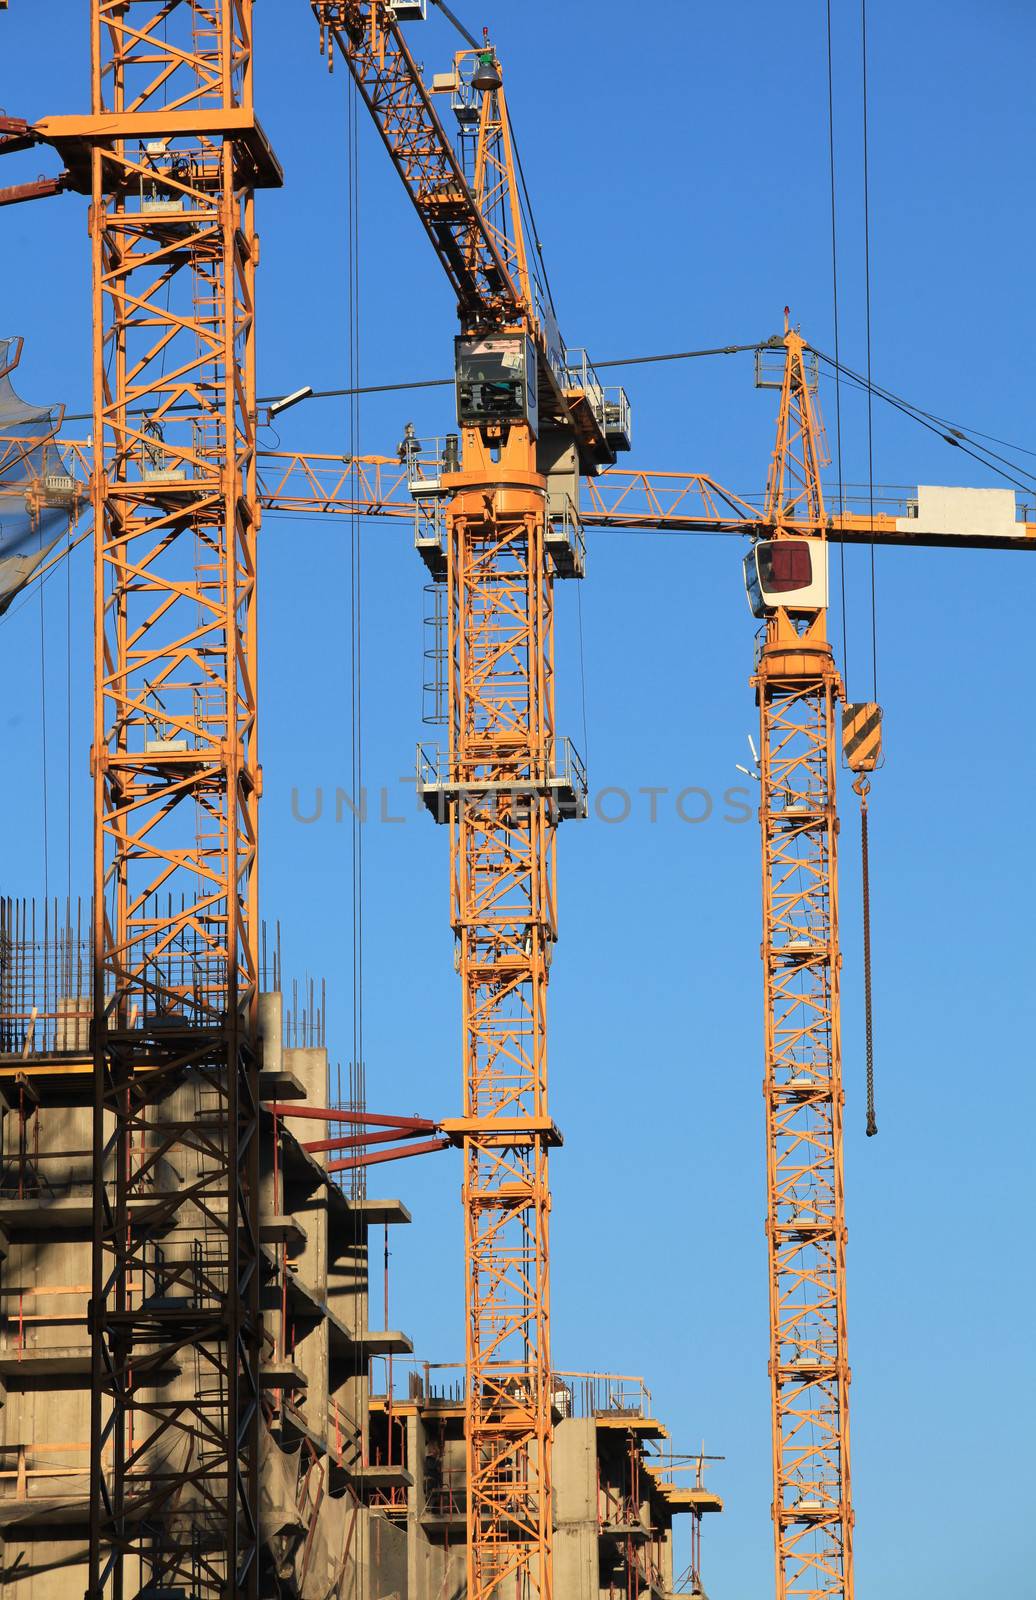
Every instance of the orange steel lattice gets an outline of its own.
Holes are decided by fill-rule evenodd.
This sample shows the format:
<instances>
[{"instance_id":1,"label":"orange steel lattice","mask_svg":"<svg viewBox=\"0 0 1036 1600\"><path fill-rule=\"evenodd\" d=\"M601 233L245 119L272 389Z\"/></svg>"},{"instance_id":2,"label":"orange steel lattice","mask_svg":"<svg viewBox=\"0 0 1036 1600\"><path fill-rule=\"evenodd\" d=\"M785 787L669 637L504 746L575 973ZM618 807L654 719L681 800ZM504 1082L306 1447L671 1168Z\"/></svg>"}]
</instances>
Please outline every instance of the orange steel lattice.
<instances>
[{"instance_id":1,"label":"orange steel lattice","mask_svg":"<svg viewBox=\"0 0 1036 1600\"><path fill-rule=\"evenodd\" d=\"M90 1595L141 1593L257 1594L259 1359L257 1207L256 900L256 493L253 184L280 181L252 111L251 0L92 0L92 115L50 118L42 127L91 198L94 351L95 691L94 1209Z\"/></svg>"},{"instance_id":2,"label":"orange steel lattice","mask_svg":"<svg viewBox=\"0 0 1036 1600\"><path fill-rule=\"evenodd\" d=\"M466 326L495 326L513 319L521 312L519 292L501 257L497 235L475 203L460 160L445 135L418 68L386 0L310 0L330 67L333 63L333 44L337 44L457 295L461 317Z\"/></svg>"},{"instance_id":3,"label":"orange steel lattice","mask_svg":"<svg viewBox=\"0 0 1036 1600\"><path fill-rule=\"evenodd\" d=\"M550 1600L553 1589L552 1431L550 1341L548 1149L559 1138L547 1111L547 981L556 925L555 833L565 802L555 784L553 579L546 551L546 484L538 468L535 437L526 423L506 427L462 430L461 471L446 511L450 738L446 781L451 837L452 907L463 1007L464 1103L458 1134L462 1143L466 1258L466 1346L467 1590L470 1600L513 1594L523 1600ZM472 190L491 241L505 257L526 313L519 326L536 333L505 97L500 82L482 97Z\"/></svg>"},{"instance_id":4,"label":"orange steel lattice","mask_svg":"<svg viewBox=\"0 0 1036 1600\"><path fill-rule=\"evenodd\" d=\"M754 505L702 474L632 469L606 466L597 476L581 478L578 514L583 529L610 529L661 533L745 536L758 533L764 515L761 502ZM288 513L320 513L420 520L431 533L435 503L429 496L415 505L406 468L394 457L373 455L352 457L295 452L260 452L260 501L264 509ZM1015 535L914 531L906 512L906 496L897 512L852 512L827 516L826 538L833 544L857 543L944 548L989 548L1036 551L1036 521L1019 519ZM788 531L805 537L817 530L802 515L783 522ZM62 450L75 449L88 458L85 448L62 442Z\"/></svg>"},{"instance_id":5,"label":"orange steel lattice","mask_svg":"<svg viewBox=\"0 0 1036 1600\"><path fill-rule=\"evenodd\" d=\"M514 185L515 156L503 85L481 96L474 170L474 194L478 210L490 242L507 268L509 281L518 291L522 305L531 313L537 310L529 269L520 206ZM459 78L470 53L464 52L456 57L456 70Z\"/></svg>"},{"instance_id":6,"label":"orange steel lattice","mask_svg":"<svg viewBox=\"0 0 1036 1600\"><path fill-rule=\"evenodd\" d=\"M762 866L769 1277L776 1595L851 1600L853 1592L846 1315L835 783L837 747L835 716L842 689L827 638L824 608L796 618L780 607L770 616L754 682L760 711ZM789 331L777 439L767 491L766 532L772 539L788 535L792 520L821 536L826 524L820 482L820 430L802 358L803 340Z\"/></svg>"},{"instance_id":7,"label":"orange steel lattice","mask_svg":"<svg viewBox=\"0 0 1036 1600\"><path fill-rule=\"evenodd\" d=\"M551 947L556 937L554 851L559 804L550 786L555 757L553 697L553 597L544 548L545 496L527 429L512 428L500 464L471 465L481 446L477 434L465 437L464 468L449 509L450 681L451 730L446 784L450 815L453 914L463 1003L464 1117L455 1129L463 1145L467 1278L467 1369L468 1595L550 1596L552 1548L548 1213L548 1146L556 1139L547 1105L546 998ZM512 486L498 487L499 465Z\"/></svg>"},{"instance_id":8,"label":"orange steel lattice","mask_svg":"<svg viewBox=\"0 0 1036 1600\"><path fill-rule=\"evenodd\" d=\"M463 1147L466 1245L467 1594L471 1600L506 1594L529 1600L552 1593L551 1409L549 1335L548 1146L557 1139L547 1111L546 990L550 948L554 939L554 834L565 801L554 779L552 580L546 550L546 483L537 466L536 434L526 420L463 429L460 472L446 474L446 574L449 598L450 749L421 770L422 789L451 833L452 903L463 997L464 1115L446 1127ZM539 388L544 407L557 406L561 428L573 427L531 299L513 152L501 79L481 98L473 171L467 175L439 121L390 8L378 0L313 1L325 50L339 47L455 290L464 334L486 329L531 335L540 350ZM489 49L478 58L497 66Z\"/></svg>"},{"instance_id":9,"label":"orange steel lattice","mask_svg":"<svg viewBox=\"0 0 1036 1600\"><path fill-rule=\"evenodd\" d=\"M441 501L432 496L413 498L409 470L397 455L343 455L293 451L259 451L259 505L266 511L295 514L358 515L419 523L424 537L435 535ZM744 499L703 474L612 467L580 480L579 522L583 528L637 532L742 536L759 533L763 517L763 496L757 503ZM907 514L907 492L895 498L895 511L826 513L826 538L833 544L865 543L908 547L1005 549L1036 552L1036 521L1031 520L1031 507L1025 507L1013 534L915 531ZM88 475L92 469L92 450L85 442L63 439L54 446L55 458ZM787 518L784 524L788 531L806 537L817 530L807 520ZM442 463L421 457L418 465L439 472ZM0 433L0 453L12 442ZM78 495L73 492L73 506L79 508Z\"/></svg>"}]
</instances>

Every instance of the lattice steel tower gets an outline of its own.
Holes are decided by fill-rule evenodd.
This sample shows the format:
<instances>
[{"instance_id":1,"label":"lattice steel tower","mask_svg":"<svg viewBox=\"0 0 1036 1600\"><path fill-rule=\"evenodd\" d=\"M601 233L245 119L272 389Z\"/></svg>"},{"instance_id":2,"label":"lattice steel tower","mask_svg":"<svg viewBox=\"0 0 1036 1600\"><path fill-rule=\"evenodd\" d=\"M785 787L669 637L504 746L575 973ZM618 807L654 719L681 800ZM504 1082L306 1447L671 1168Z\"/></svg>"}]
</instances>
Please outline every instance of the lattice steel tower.
<instances>
[{"instance_id":1,"label":"lattice steel tower","mask_svg":"<svg viewBox=\"0 0 1036 1600\"><path fill-rule=\"evenodd\" d=\"M853 1587L846 1318L837 870L836 709L843 692L826 631L827 569L826 519L820 482L822 438L803 341L788 330L776 446L768 481L764 539L755 545L745 565L757 614L767 618L754 684L759 704L762 850L769 1281L776 1587L778 1599L832 1597L851 1600Z\"/></svg>"},{"instance_id":2,"label":"lattice steel tower","mask_svg":"<svg viewBox=\"0 0 1036 1600\"><path fill-rule=\"evenodd\" d=\"M555 576L582 576L577 483L629 446L626 396L608 400L589 363L564 349L545 281L526 247L521 186L499 62L489 42L459 52L445 81L459 128L459 151L448 138L399 25L397 9L378 0L311 0L325 49L341 51L456 293L461 333L456 351L459 449L444 454L445 546L425 553L434 576L448 587L449 749L424 754L419 775L424 796L451 835L452 917L462 989L464 1115L446 1126L463 1150L466 1252L467 1593L470 1600L549 1600L552 1591L551 1382L549 1327L548 1150L558 1140L547 1102L546 992L551 952L556 937L554 843L559 819L583 811L586 791L577 761L554 731L553 586Z\"/></svg>"},{"instance_id":3,"label":"lattice steel tower","mask_svg":"<svg viewBox=\"0 0 1036 1600\"><path fill-rule=\"evenodd\" d=\"M259 1266L257 1242L256 855L256 581L254 187L281 179L253 115L251 0L91 0L92 114L48 119L40 130L64 154L74 186L90 189L93 269L95 597L94 846L95 960L94 1003L95 1150L90 1591L93 1596L179 1592L201 1597L256 1594L258 1560Z\"/></svg>"},{"instance_id":4,"label":"lattice steel tower","mask_svg":"<svg viewBox=\"0 0 1036 1600\"><path fill-rule=\"evenodd\" d=\"M535 446L524 429L511 428L500 464L481 459L478 433L465 434L462 472L448 512L451 728L448 775L453 904L463 1008L464 1116L458 1128L463 1148L467 1291L467 1470L469 1521L469 1595L513 1593L549 1596L552 1537L549 1311L548 1147L558 1139L547 1109L547 978L556 927L554 845L561 804L552 784L557 768L553 697L553 585L545 554L545 488L535 468Z\"/></svg>"}]
</instances>

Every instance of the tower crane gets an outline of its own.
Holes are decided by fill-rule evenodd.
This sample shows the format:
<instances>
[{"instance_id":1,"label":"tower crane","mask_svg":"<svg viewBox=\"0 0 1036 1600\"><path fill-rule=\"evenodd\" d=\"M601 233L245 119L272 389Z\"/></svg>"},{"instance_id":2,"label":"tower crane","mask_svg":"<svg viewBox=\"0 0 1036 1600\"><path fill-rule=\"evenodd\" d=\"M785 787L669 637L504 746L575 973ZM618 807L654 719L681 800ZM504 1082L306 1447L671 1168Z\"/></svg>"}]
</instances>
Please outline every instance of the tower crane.
<instances>
[{"instance_id":1,"label":"tower crane","mask_svg":"<svg viewBox=\"0 0 1036 1600\"><path fill-rule=\"evenodd\" d=\"M853 1598L853 1578L845 1270L846 1232L843 1169L840 984L835 776L837 760L836 710L843 691L827 635L827 540L821 474L821 437L799 334L786 329L784 374L761 533L744 561L753 614L764 619L765 634L753 679L760 718L759 774L762 870L767 1209L775 1558L777 1600L793 1596Z\"/></svg>"},{"instance_id":2,"label":"tower crane","mask_svg":"<svg viewBox=\"0 0 1036 1600\"><path fill-rule=\"evenodd\" d=\"M463 1150L467 1305L468 1596L485 1600L513 1582L519 1596L551 1595L548 1150L559 1142L547 1099L546 994L556 922L554 846L558 822L586 809L582 763L554 730L553 581L582 573L582 527L645 527L752 534L747 587L766 634L753 680L759 704L774 1515L778 1596L853 1596L834 774L841 684L826 635L827 545L834 540L1036 548L1036 525L959 536L922 518L827 516L820 484L819 434L800 335L786 328L778 436L762 511L700 475L620 474L611 464L630 439L626 396L606 393L586 359L567 349L525 241L519 179L499 59L488 41L459 53L443 84L462 129L456 154L399 27L422 0L310 0L327 54L345 59L457 295L456 380L460 437L435 465L441 520L417 507L421 552L449 592L449 749L425 757L421 789L450 832L452 912L462 990L464 1115L441 1125ZM171 18L164 0L92 0L92 113L36 125L67 160L60 184L91 193L94 285L95 748L96 1144L91 1594L120 1594L127 1563L149 1588L255 1594L259 1406L255 1157L257 1118L255 874L257 828L255 542L261 508L408 512L424 478L417 452L371 462L270 456L277 484L261 488L255 435L254 188L281 181L251 104L251 0L187 0ZM137 1219L157 1161L176 1161L191 1183L162 1205L195 1204L212 1225L192 1261L159 1261ZM149 1363L180 1356L213 1380L166 1408L149 1398ZM161 1547L147 1537L148 1519L188 1491L210 1508L201 1541L175 1516ZM176 1120L169 1088L189 1071L203 1075L213 1099L202 1128Z\"/></svg>"},{"instance_id":3,"label":"tower crane","mask_svg":"<svg viewBox=\"0 0 1036 1600\"><path fill-rule=\"evenodd\" d=\"M449 748L425 753L419 776L421 793L450 834L452 917L462 995L463 1114L444 1126L462 1149L466 1300L465 1398L467 1578L468 1600L506 1595L549 1600L552 1592L551 1385L549 1261L549 1150L561 1141L548 1109L547 991L552 949L557 936L555 838L559 822L586 812L582 762L554 726L554 577L579 574L552 561L547 551L552 509L577 501L579 473L593 475L629 445L629 410L621 390L607 397L587 359L565 350L544 278L534 270L524 230L519 175L500 62L487 37L459 53L436 87L449 97L460 127L460 152L453 148L402 33L403 17L422 16L425 7L373 0L311 0L330 67L336 51L343 57L456 294L460 329L455 348L459 441L443 464L445 548L436 575L445 579L448 597Z\"/></svg>"},{"instance_id":4,"label":"tower crane","mask_svg":"<svg viewBox=\"0 0 1036 1600\"><path fill-rule=\"evenodd\" d=\"M12 142L50 142L66 161L62 177L31 187L35 196L68 188L91 197L94 458L89 476L94 538L93 904L93 1202L89 1579L91 1600L132 1593L256 1597L259 1584L260 1256L258 1232L257 831L261 779L256 748L256 539L260 518L256 475L254 190L282 182L281 170L254 114L251 0L90 0L91 111L46 118L31 129L0 127ZM184 1253L162 1243L174 1218L193 1246ZM156 1388L155 1374L182 1374Z\"/></svg>"},{"instance_id":5,"label":"tower crane","mask_svg":"<svg viewBox=\"0 0 1036 1600\"><path fill-rule=\"evenodd\" d=\"M654 474L604 473L591 484L583 524L748 532L754 541L744 563L747 594L766 631L753 679L760 715L760 816L762 840L766 1150L775 1558L777 1600L796 1596L853 1598L845 1264L835 771L838 751L837 709L844 694L826 631L828 539L908 540L892 518L827 517L821 484L822 436L801 334L787 327L779 345L782 363L776 439L761 511L702 476L683 476L661 501ZM443 537L428 502L448 488L436 482L437 462L422 468L416 444L407 437L401 449L404 473L395 476L388 458L363 464L378 495L365 509L388 510L405 477L416 504L417 546L434 573ZM328 510L343 487L348 505L364 508L354 464L333 491L318 465L295 458L267 489L270 505L301 509L303 484ZM849 740L850 765L873 765L877 748ZM877 707L850 707L850 727L873 722ZM1021 547L1034 547L1027 527L1013 536Z\"/></svg>"},{"instance_id":6,"label":"tower crane","mask_svg":"<svg viewBox=\"0 0 1036 1600\"><path fill-rule=\"evenodd\" d=\"M585 484L579 525L750 535L744 575L752 608L765 630L753 680L760 716L760 812L763 878L764 1072L774 1538L777 1596L850 1599L854 1593L847 1353L838 915L836 769L840 744L848 767L862 776L875 765L880 747L880 711L874 704L847 704L827 633L828 547L834 542L1036 550L1036 522L1019 520L1008 491L920 491L903 515L826 510L821 482L822 435L807 347L800 334L787 326L777 345L782 361L776 438L763 507L754 506L702 475L605 470ZM434 573L445 536L435 512L442 458L423 458L416 441L406 440L400 456L351 461L284 455L267 459L262 492L271 510L337 509L414 517L418 549Z\"/></svg>"},{"instance_id":7,"label":"tower crane","mask_svg":"<svg viewBox=\"0 0 1036 1600\"><path fill-rule=\"evenodd\" d=\"M843 693L826 634L827 548L832 542L1036 551L1036 522L1019 520L1010 491L919 489L906 515L827 512L820 483L821 433L803 339L790 329L777 341L782 357L778 429L764 503L757 507L704 475L607 469L584 483L579 526L752 536L746 567L747 589L767 631L754 679L760 709L762 802L769 1274L774 1438L774 1505L778 1594L849 1596L852 1592L852 1529L849 1481L839 1034L835 775L837 707ZM383 517L415 526L417 548L434 572L446 565L445 524L439 510L451 484L441 471L452 446L430 453L409 432L396 456L347 457L271 451L260 456L259 503L271 511ZM873 724L875 706L845 706L842 729L848 766L864 773L875 757L873 732L861 741L858 732ZM91 448L62 440L62 458L89 477ZM561 537L565 520L555 506L547 539Z\"/></svg>"}]
</instances>

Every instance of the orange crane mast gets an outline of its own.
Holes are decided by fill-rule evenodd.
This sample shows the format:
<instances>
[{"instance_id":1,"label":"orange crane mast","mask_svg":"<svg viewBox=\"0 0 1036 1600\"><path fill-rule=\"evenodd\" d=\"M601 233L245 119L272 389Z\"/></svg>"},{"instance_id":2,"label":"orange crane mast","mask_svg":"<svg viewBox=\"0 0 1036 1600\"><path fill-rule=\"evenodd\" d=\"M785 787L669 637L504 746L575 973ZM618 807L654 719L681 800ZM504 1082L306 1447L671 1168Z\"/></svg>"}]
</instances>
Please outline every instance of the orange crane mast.
<instances>
[{"instance_id":1,"label":"orange crane mast","mask_svg":"<svg viewBox=\"0 0 1036 1600\"><path fill-rule=\"evenodd\" d=\"M258 1593L260 1354L257 1146L258 1130L257 964L256 541L259 519L255 445L254 188L282 181L252 109L252 0L91 0L92 90L89 115L48 117L36 130L66 158L68 186L89 194L93 272L94 778L94 1196L89 1593L93 1600L139 1593L254 1596ZM176 1213L195 1243L183 1254L159 1244ZM154 1373L182 1370L178 1386L155 1388Z\"/></svg>"},{"instance_id":2,"label":"orange crane mast","mask_svg":"<svg viewBox=\"0 0 1036 1600\"><path fill-rule=\"evenodd\" d=\"M765 618L765 634L754 678L760 721L760 815L762 846L766 1148L773 1468L773 1515L778 1600L794 1597L853 1599L853 1575L846 1312L840 996L836 811L837 709L843 690L826 631L828 545L821 480L822 438L799 334L787 330L785 366L762 533L744 562L755 615Z\"/></svg>"},{"instance_id":3,"label":"orange crane mast","mask_svg":"<svg viewBox=\"0 0 1036 1600\"><path fill-rule=\"evenodd\" d=\"M457 294L461 334L455 345L459 440L442 463L445 545L429 552L434 576L446 583L448 602L449 749L423 753L418 782L434 816L450 825L452 921L462 993L463 1115L442 1125L462 1148L466 1299L467 1596L473 1600L502 1595L551 1600L553 1543L548 1151L560 1141L548 1106L547 985L556 929L555 836L560 819L585 812L585 781L554 728L553 566L548 554L548 502L555 493L577 495L578 475L614 461L613 441L628 447L622 397L611 412L585 360L574 377L552 313L528 262L515 157L500 65L490 44L457 53L446 85L461 128L461 152L454 151L403 36L395 8L376 0L313 1L329 64L341 52Z\"/></svg>"}]
</instances>

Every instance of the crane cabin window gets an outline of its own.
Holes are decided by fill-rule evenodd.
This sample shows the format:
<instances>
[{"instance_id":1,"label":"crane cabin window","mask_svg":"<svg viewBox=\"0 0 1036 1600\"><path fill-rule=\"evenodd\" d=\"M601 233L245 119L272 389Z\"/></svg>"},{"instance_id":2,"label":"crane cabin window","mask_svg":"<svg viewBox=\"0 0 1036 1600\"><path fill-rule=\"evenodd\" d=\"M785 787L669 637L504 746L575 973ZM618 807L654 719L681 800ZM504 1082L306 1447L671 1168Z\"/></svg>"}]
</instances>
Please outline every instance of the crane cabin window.
<instances>
[{"instance_id":1,"label":"crane cabin window","mask_svg":"<svg viewBox=\"0 0 1036 1600\"><path fill-rule=\"evenodd\" d=\"M782 540L763 544L759 548L759 563L760 583L765 590L777 594L806 589L812 582L812 562L808 542L796 540Z\"/></svg>"},{"instance_id":2,"label":"crane cabin window","mask_svg":"<svg viewBox=\"0 0 1036 1600\"><path fill-rule=\"evenodd\" d=\"M456 344L456 381L458 422L461 426L479 427L489 423L529 423L535 433L537 419L536 359L531 342L522 334L476 339L459 339Z\"/></svg>"},{"instance_id":3,"label":"crane cabin window","mask_svg":"<svg viewBox=\"0 0 1036 1600\"><path fill-rule=\"evenodd\" d=\"M823 540L798 538L759 541L746 556L744 564L746 590L754 616L764 617L778 607L796 611L817 611L828 604L827 547Z\"/></svg>"}]
</instances>

